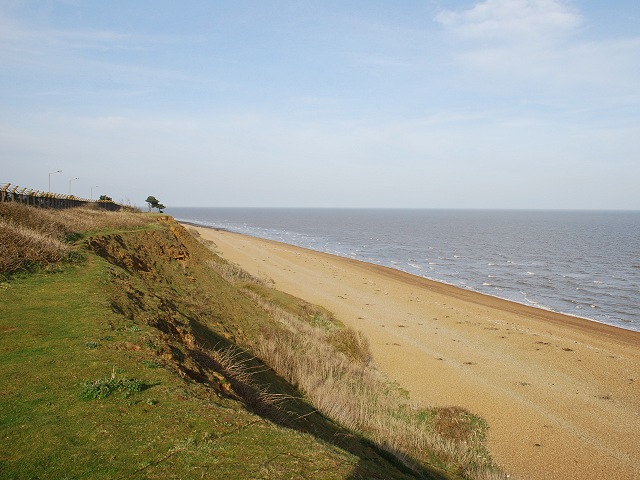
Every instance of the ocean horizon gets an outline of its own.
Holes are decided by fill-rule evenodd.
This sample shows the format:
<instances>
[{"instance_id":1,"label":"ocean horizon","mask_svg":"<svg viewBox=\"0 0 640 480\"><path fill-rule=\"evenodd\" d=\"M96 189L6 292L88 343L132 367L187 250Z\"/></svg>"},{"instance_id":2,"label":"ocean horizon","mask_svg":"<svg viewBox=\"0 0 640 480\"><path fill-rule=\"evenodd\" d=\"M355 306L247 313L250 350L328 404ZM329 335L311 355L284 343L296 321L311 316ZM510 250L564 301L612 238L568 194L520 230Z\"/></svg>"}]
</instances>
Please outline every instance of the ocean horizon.
<instances>
[{"instance_id":1,"label":"ocean horizon","mask_svg":"<svg viewBox=\"0 0 640 480\"><path fill-rule=\"evenodd\" d=\"M174 207L165 211L181 221L272 240L388 267L429 279L526 305L583 318L635 331L640 331L640 211L427 209L283 208L211 207Z\"/></svg>"}]
</instances>

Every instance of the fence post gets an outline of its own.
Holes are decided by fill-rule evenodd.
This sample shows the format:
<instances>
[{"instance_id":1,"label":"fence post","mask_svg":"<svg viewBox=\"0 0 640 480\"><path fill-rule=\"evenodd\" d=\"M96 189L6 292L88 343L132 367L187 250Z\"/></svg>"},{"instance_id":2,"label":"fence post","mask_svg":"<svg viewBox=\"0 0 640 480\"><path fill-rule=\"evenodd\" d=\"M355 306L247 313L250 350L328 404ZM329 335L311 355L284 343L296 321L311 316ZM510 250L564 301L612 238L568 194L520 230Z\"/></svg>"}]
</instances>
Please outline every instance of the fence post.
<instances>
[{"instance_id":1,"label":"fence post","mask_svg":"<svg viewBox=\"0 0 640 480\"><path fill-rule=\"evenodd\" d=\"M6 197L6 192L9 187L12 184L8 183L0 190L0 201L3 202L5 201Z\"/></svg>"},{"instance_id":2,"label":"fence post","mask_svg":"<svg viewBox=\"0 0 640 480\"><path fill-rule=\"evenodd\" d=\"M16 191L18 190L19 186L15 186L10 192L11 196L11 201L16 201Z\"/></svg>"}]
</instances>

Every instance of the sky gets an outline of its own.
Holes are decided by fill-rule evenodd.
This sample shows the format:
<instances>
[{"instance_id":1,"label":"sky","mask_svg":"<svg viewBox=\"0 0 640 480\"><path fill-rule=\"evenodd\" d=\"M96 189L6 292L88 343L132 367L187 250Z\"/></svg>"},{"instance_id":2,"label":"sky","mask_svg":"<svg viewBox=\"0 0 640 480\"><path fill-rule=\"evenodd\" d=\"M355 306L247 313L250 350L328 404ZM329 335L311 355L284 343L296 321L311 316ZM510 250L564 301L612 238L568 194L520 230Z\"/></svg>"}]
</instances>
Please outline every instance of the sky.
<instances>
[{"instance_id":1,"label":"sky","mask_svg":"<svg viewBox=\"0 0 640 480\"><path fill-rule=\"evenodd\" d=\"M589 209L640 210L640 3L636 0L211 0L165 1L0 0L0 182L46 191L50 180L52 191L87 198L105 194L120 202L141 206L150 194L168 207L187 206L269 207Z\"/></svg>"}]
</instances>

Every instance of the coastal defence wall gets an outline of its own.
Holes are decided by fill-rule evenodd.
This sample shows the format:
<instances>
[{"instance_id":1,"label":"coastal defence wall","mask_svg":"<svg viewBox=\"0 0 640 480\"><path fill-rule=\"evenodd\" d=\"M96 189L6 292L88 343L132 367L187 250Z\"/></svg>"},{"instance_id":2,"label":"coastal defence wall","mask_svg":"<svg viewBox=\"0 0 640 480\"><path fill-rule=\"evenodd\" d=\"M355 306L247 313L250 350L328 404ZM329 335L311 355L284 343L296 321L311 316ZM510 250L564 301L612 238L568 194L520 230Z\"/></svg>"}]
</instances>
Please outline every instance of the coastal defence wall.
<instances>
[{"instance_id":1,"label":"coastal defence wall","mask_svg":"<svg viewBox=\"0 0 640 480\"><path fill-rule=\"evenodd\" d=\"M110 211L118 211L124 208L122 205L116 203L111 200L101 200L85 199L74 196L41 191L25 188L8 183L0 187L0 202L17 202L31 206L45 208L63 209L91 205Z\"/></svg>"}]
</instances>

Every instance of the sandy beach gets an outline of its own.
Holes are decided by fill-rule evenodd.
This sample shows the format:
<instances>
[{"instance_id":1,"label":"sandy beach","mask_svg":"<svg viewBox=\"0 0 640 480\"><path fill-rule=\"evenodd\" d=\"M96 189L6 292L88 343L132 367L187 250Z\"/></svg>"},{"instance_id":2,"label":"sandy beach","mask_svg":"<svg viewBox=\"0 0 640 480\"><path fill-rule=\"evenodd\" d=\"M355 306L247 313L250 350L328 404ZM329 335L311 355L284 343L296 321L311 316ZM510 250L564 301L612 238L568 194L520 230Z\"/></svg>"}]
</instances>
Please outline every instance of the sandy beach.
<instances>
[{"instance_id":1,"label":"sandy beach","mask_svg":"<svg viewBox=\"0 0 640 480\"><path fill-rule=\"evenodd\" d=\"M213 241L220 255L256 276L273 279L276 288L330 309L341 321L366 335L370 342L375 365L390 378L409 391L413 402L433 406L461 406L484 417L489 424L488 446L496 462L517 479L640 479L640 333L529 307L434 282L391 269L274 242L206 228L197 228L203 238Z\"/></svg>"}]
</instances>

